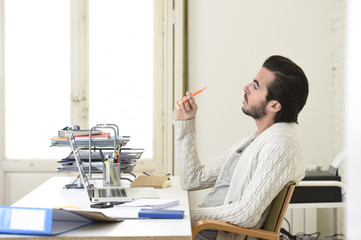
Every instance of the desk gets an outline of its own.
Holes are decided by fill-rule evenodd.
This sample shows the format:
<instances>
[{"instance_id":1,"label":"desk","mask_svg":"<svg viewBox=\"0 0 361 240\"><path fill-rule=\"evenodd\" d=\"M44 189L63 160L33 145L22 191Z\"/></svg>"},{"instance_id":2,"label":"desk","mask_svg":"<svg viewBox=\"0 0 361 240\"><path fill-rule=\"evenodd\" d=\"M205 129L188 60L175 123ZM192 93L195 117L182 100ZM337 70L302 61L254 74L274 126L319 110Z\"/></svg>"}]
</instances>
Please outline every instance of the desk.
<instances>
[{"instance_id":1,"label":"desk","mask_svg":"<svg viewBox=\"0 0 361 240\"><path fill-rule=\"evenodd\" d=\"M90 239L94 240L107 239L127 239L131 240L136 239L171 239L169 240L191 239L191 227L189 210L188 195L187 191L181 189L178 177L171 177L172 187L161 189L157 189L160 198L164 198L179 199L180 205L169 209L174 209L185 210L185 215L183 219L129 219L122 222L110 223L95 223L85 227L66 233L48 238L57 240L64 239ZM90 203L86 193L84 189L63 189L64 185L74 182L75 177L52 177L33 191L12 205L19 207L38 207L51 208L61 206L66 206L73 205L83 207L89 207ZM23 235L0 234L0 238L4 237L9 238L43 239L43 237Z\"/></svg>"}]
</instances>

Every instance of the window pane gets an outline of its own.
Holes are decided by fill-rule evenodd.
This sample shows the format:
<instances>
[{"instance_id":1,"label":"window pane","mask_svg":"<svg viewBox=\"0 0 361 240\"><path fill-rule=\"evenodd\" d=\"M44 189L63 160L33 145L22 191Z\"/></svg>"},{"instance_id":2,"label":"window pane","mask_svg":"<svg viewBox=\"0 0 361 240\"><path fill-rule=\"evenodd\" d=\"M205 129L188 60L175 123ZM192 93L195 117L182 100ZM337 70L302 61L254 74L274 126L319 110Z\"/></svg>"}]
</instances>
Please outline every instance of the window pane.
<instances>
[{"instance_id":1,"label":"window pane","mask_svg":"<svg viewBox=\"0 0 361 240\"><path fill-rule=\"evenodd\" d=\"M132 137L128 146L146 148L143 157L152 157L153 139L153 1L145 0L90 0L89 5L89 94L89 122L91 126L101 123L116 123L120 129L120 135L128 135Z\"/></svg>"},{"instance_id":2,"label":"window pane","mask_svg":"<svg viewBox=\"0 0 361 240\"><path fill-rule=\"evenodd\" d=\"M70 38L69 1L59 0L10 0L5 3L5 66L6 108L5 112L6 130L6 158L58 158L60 153L68 153L70 149L58 148L50 148L50 137L58 134L57 130L68 124L70 120L70 81L70 67L69 60Z\"/></svg>"}]
</instances>

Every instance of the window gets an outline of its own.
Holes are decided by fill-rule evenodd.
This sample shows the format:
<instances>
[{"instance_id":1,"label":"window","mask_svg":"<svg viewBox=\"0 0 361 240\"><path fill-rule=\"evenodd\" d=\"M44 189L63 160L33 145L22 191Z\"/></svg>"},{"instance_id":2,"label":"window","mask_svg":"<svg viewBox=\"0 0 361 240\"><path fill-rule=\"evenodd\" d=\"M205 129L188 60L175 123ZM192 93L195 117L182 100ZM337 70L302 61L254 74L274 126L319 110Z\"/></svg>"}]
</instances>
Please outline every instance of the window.
<instances>
[{"instance_id":1,"label":"window","mask_svg":"<svg viewBox=\"0 0 361 240\"><path fill-rule=\"evenodd\" d=\"M137 164L137 170L174 173L172 117L174 100L184 95L183 70L185 4L185 0L137 0L133 1L91 0L0 0L0 126L0 158L2 162L0 170L0 178L10 172L54 172L58 160L69 153L69 148L50 148L50 137L57 135L57 130L68 125L77 124L86 129L100 123L114 123L119 125L121 135L132 135L131 146L146 148L143 158ZM136 40L140 41L133 47ZM0 184L0 196L2 191Z\"/></svg>"},{"instance_id":2,"label":"window","mask_svg":"<svg viewBox=\"0 0 361 240\"><path fill-rule=\"evenodd\" d=\"M153 1L145 0L128 1L112 0L67 1L61 0L12 0L5 3L5 85L6 89L5 104L5 158L10 159L59 159L69 153L69 149L50 148L50 137L55 136L60 128L73 124L78 124L83 128L88 128L100 123L115 123L120 127L120 135L131 135L130 147L146 148L143 157L153 159L153 118L154 106L153 95ZM86 102L81 111L71 112L82 102ZM71 21L71 17L84 20L83 22ZM81 86L80 94L75 90L74 86ZM72 31L84 27L85 32ZM81 124L77 119L84 119L85 124ZM81 43L78 47L74 42Z\"/></svg>"},{"instance_id":3,"label":"window","mask_svg":"<svg viewBox=\"0 0 361 240\"><path fill-rule=\"evenodd\" d=\"M39 184L47 177L52 175L58 165L56 161L69 154L70 148L50 147L50 137L56 135L58 129L67 125L78 124L85 129L99 123L109 122L118 124L120 128L120 135L132 135L131 146L146 148L142 159L138 160L135 171L176 173L173 161L173 136L172 125L174 100L183 96L183 64L184 18L185 4L184 0L136 0L132 1L118 0L0 0L0 203L9 204ZM28 173L30 181L21 190L16 187L16 183L24 181L24 173ZM129 46L134 44L135 39L142 40L136 48ZM118 6L122 3L129 3L129 6ZM152 27L154 32L152 37L149 31ZM110 29L107 35L102 31ZM127 52L133 56L124 57ZM127 12L132 13L124 18ZM106 91L100 88L107 86Z\"/></svg>"},{"instance_id":4,"label":"window","mask_svg":"<svg viewBox=\"0 0 361 240\"><path fill-rule=\"evenodd\" d=\"M100 123L113 123L118 124L120 135L128 135L132 137L129 144L134 147L141 147L145 149L143 157L152 158L153 154L153 1L143 0L122 1L118 0L89 0L89 120L90 126Z\"/></svg>"},{"instance_id":5,"label":"window","mask_svg":"<svg viewBox=\"0 0 361 240\"><path fill-rule=\"evenodd\" d=\"M6 1L5 28L5 98L5 153L7 158L19 159L30 158L54 158L63 154L64 149L50 149L50 137L57 134L57 130L68 123L70 119L69 81L70 71L69 59L70 59L69 1L57 0L12 0Z\"/></svg>"}]
</instances>

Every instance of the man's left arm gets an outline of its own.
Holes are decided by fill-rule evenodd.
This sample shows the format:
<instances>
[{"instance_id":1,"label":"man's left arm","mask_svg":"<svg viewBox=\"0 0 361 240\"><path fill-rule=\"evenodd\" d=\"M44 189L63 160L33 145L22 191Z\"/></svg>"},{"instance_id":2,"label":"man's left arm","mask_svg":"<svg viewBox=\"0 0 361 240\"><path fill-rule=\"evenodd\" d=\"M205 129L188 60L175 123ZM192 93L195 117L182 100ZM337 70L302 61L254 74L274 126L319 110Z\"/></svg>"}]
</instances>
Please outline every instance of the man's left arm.
<instances>
[{"instance_id":1,"label":"man's left arm","mask_svg":"<svg viewBox=\"0 0 361 240\"><path fill-rule=\"evenodd\" d=\"M217 207L191 209L192 222L195 222L201 219L214 219L231 223L243 227L254 227L261 218L266 209L277 195L290 180L298 182L302 177L300 165L300 154L299 149L293 145L289 145L286 149L282 146L273 145L270 151L266 150L259 153L257 158L262 159L254 170L252 178L243 191L237 190L242 193L242 196L235 197L234 200ZM229 191L237 191L233 185Z\"/></svg>"}]
</instances>

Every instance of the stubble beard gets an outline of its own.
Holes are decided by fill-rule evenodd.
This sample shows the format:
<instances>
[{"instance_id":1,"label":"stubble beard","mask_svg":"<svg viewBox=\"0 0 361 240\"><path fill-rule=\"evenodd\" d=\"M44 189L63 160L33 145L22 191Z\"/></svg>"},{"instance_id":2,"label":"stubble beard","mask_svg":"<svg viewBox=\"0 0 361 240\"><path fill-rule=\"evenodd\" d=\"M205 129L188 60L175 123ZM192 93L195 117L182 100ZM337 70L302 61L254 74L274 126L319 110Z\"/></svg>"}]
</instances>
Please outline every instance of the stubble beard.
<instances>
[{"instance_id":1,"label":"stubble beard","mask_svg":"<svg viewBox=\"0 0 361 240\"><path fill-rule=\"evenodd\" d=\"M242 110L245 114L255 119L256 120L262 119L266 114L266 106L268 102L269 101L265 100L261 102L258 105L254 106L250 106L249 110L248 108L247 110L243 104ZM245 97L245 102L248 103L248 100L246 94Z\"/></svg>"}]
</instances>

